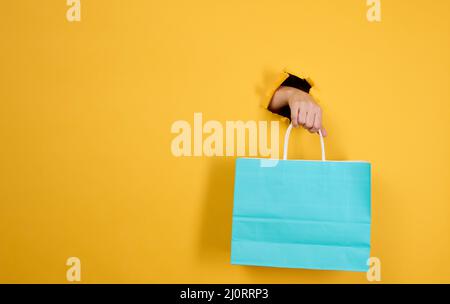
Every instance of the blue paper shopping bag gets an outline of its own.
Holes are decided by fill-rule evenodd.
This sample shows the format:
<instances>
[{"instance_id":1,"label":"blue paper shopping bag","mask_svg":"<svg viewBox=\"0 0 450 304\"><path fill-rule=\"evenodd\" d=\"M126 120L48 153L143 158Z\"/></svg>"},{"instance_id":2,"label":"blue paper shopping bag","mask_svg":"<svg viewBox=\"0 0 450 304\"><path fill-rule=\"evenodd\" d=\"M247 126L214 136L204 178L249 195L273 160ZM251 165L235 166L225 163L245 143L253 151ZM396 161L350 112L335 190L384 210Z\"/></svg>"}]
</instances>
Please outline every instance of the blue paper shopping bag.
<instances>
[{"instance_id":1,"label":"blue paper shopping bag","mask_svg":"<svg viewBox=\"0 0 450 304\"><path fill-rule=\"evenodd\" d=\"M322 135L320 138L322 146L322 161L286 160L291 125L286 133L284 149L284 160L274 161L273 165L267 165L267 160L255 159L237 159L236 166L233 216L231 263L238 265L245 265L292 268L357 271L364 272L368 270L367 262L370 255L371 203L371 165L367 162L348 162L326 161Z\"/></svg>"}]
</instances>

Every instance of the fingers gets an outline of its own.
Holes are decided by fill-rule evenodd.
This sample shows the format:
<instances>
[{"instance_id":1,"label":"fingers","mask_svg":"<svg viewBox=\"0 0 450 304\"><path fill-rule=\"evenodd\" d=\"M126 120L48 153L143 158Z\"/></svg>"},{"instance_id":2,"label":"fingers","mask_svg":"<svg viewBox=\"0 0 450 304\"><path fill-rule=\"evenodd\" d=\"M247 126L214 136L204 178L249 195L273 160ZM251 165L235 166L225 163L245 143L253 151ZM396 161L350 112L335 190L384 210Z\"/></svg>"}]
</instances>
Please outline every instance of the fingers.
<instances>
[{"instance_id":1,"label":"fingers","mask_svg":"<svg viewBox=\"0 0 450 304\"><path fill-rule=\"evenodd\" d=\"M323 129L322 120L322 112L320 108L313 108L308 111L302 111L302 108L300 108L299 123L302 126L306 129L311 133L318 133L320 129L323 136L325 137L327 136L327 132L324 127Z\"/></svg>"},{"instance_id":2,"label":"fingers","mask_svg":"<svg viewBox=\"0 0 450 304\"><path fill-rule=\"evenodd\" d=\"M306 122L307 113L307 108L305 107L300 107L299 111L298 124L304 127L304 126Z\"/></svg>"},{"instance_id":3,"label":"fingers","mask_svg":"<svg viewBox=\"0 0 450 304\"><path fill-rule=\"evenodd\" d=\"M318 109L315 114L315 117L313 125L309 130L312 133L318 133L319 129L320 131L322 127L322 113L320 109Z\"/></svg>"},{"instance_id":4,"label":"fingers","mask_svg":"<svg viewBox=\"0 0 450 304\"><path fill-rule=\"evenodd\" d=\"M316 113L312 111L308 112L307 111L306 117L306 121L304 125L304 128L308 130L310 130L312 129L314 125L314 121L315 119Z\"/></svg>"},{"instance_id":5,"label":"fingers","mask_svg":"<svg viewBox=\"0 0 450 304\"><path fill-rule=\"evenodd\" d=\"M298 121L299 115L299 108L300 108L299 104L294 104L291 108L291 121L293 125L293 127L298 127L299 125Z\"/></svg>"},{"instance_id":6,"label":"fingers","mask_svg":"<svg viewBox=\"0 0 450 304\"><path fill-rule=\"evenodd\" d=\"M291 110L291 122L294 128L301 126L307 130L312 133L318 133L320 129L323 136L327 136L327 131L323 128L322 121L322 109L315 102L311 101L302 101L296 100L288 102Z\"/></svg>"}]
</instances>

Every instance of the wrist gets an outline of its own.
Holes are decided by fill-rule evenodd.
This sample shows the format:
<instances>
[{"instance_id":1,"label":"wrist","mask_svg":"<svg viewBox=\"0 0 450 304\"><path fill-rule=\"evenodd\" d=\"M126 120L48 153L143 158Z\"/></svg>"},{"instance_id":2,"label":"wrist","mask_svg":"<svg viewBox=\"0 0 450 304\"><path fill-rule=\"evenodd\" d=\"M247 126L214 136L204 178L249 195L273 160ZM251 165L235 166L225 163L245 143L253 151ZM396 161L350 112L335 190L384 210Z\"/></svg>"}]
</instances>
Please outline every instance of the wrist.
<instances>
[{"instance_id":1,"label":"wrist","mask_svg":"<svg viewBox=\"0 0 450 304\"><path fill-rule=\"evenodd\" d=\"M275 92L269 105L269 110L275 112L284 107L290 105L291 101L296 100L300 99L299 98L303 99L307 93L303 91L293 87L284 86L280 86Z\"/></svg>"},{"instance_id":2,"label":"wrist","mask_svg":"<svg viewBox=\"0 0 450 304\"><path fill-rule=\"evenodd\" d=\"M286 104L290 104L293 101L305 100L309 94L299 89L291 87L285 87L284 95L285 101L286 99Z\"/></svg>"}]
</instances>

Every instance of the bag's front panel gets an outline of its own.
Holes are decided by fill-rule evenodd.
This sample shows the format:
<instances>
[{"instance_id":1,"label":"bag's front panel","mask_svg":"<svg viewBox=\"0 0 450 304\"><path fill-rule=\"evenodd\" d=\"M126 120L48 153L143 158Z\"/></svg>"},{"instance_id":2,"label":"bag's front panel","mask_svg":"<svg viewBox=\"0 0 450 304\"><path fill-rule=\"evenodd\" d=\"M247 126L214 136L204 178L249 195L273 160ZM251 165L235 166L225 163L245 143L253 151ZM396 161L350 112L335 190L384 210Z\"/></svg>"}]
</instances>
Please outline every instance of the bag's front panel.
<instances>
[{"instance_id":1,"label":"bag's front panel","mask_svg":"<svg viewBox=\"0 0 450 304\"><path fill-rule=\"evenodd\" d=\"M366 163L287 161L280 161L276 167L261 167L258 159L239 159L236 166L235 197L233 216L232 255L232 263L237 264L285 267L363 271L367 269L366 262L370 253L370 225L371 221L370 206L370 164Z\"/></svg>"}]
</instances>

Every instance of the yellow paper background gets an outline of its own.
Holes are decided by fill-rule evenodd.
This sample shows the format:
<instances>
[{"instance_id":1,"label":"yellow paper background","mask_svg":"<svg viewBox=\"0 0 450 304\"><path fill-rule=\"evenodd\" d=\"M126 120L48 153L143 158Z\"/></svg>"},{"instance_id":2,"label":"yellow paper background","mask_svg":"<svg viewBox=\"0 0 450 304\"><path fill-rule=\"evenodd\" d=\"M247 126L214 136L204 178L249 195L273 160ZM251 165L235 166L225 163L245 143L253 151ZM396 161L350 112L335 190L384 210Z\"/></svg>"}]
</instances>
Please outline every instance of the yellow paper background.
<instances>
[{"instance_id":1,"label":"yellow paper background","mask_svg":"<svg viewBox=\"0 0 450 304\"><path fill-rule=\"evenodd\" d=\"M366 0L203 1L82 0L81 23L68 23L66 0L2 1L0 24L1 39L0 76L0 282L66 283L66 259L71 256L80 257L82 264L82 282L215 283L280 283L367 282L364 273L327 272L230 266L229 261L234 164L234 158L175 158L170 152L171 124L177 120L193 121L193 112L202 112L204 120L277 120L259 106L265 87L270 84L271 75L287 67L313 79L317 87L315 91L325 112L325 124L330 134L326 142L328 159L366 159L373 163L373 213L372 254L382 260L382 282L450 282L450 141L450 41L449 0L382 0L382 23L369 23L366 18ZM300 131L290 153L291 157L319 159L320 149L317 137Z\"/></svg>"}]
</instances>

